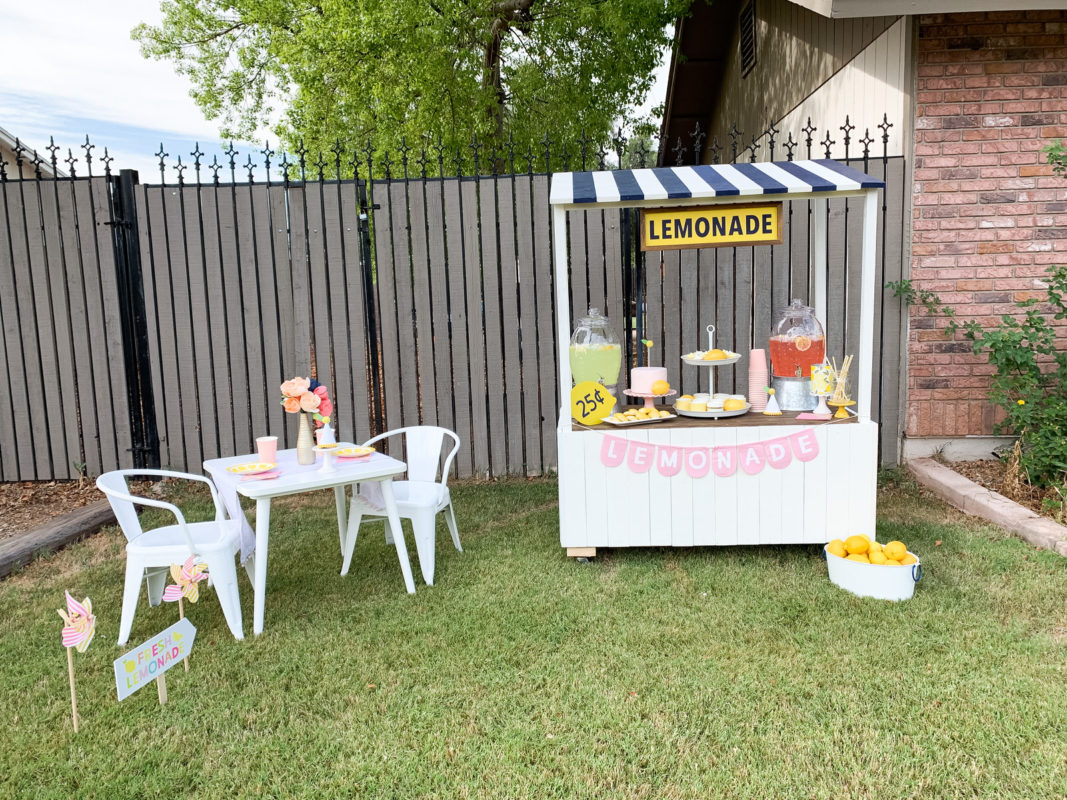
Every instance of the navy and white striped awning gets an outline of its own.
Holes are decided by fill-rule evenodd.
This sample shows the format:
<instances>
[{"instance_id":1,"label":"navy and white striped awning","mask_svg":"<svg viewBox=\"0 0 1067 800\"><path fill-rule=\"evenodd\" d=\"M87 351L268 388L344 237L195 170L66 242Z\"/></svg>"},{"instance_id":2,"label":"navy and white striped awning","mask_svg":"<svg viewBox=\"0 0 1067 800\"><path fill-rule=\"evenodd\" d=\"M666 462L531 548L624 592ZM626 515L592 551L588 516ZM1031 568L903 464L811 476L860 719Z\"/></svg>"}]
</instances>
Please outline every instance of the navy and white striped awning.
<instances>
[{"instance_id":1,"label":"navy and white striped awning","mask_svg":"<svg viewBox=\"0 0 1067 800\"><path fill-rule=\"evenodd\" d=\"M611 171L558 173L552 177L550 203L554 205L625 203L646 204L650 201L754 196L761 195L852 192L885 186L884 182L831 159L687 166Z\"/></svg>"}]
</instances>

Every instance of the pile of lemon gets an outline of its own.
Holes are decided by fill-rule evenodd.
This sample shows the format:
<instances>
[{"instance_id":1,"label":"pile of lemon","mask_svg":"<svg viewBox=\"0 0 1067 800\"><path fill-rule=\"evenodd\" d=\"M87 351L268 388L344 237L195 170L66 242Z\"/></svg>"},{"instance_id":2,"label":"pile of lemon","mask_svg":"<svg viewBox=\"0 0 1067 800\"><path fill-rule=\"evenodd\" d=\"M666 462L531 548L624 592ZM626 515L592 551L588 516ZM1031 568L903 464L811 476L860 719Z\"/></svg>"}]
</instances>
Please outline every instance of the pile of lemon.
<instances>
[{"instance_id":1,"label":"pile of lemon","mask_svg":"<svg viewBox=\"0 0 1067 800\"><path fill-rule=\"evenodd\" d=\"M827 552L835 556L860 563L897 566L917 563L917 558L908 552L904 543L894 540L883 545L870 539L865 535L858 534L849 537L843 541L839 539L835 539L829 542L826 548Z\"/></svg>"}]
</instances>

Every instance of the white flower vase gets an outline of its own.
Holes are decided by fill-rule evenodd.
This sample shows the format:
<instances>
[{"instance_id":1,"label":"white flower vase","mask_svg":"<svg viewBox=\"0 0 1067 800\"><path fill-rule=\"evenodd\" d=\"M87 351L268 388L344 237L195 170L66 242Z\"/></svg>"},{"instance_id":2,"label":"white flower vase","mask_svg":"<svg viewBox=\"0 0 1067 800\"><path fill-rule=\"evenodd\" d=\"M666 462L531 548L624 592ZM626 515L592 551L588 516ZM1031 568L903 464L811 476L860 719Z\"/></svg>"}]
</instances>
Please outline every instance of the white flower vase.
<instances>
[{"instance_id":1,"label":"white flower vase","mask_svg":"<svg viewBox=\"0 0 1067 800\"><path fill-rule=\"evenodd\" d=\"M299 424L297 442L296 448L297 452L297 462L301 465L309 465L314 464L316 460L315 445L308 414L301 412L299 414Z\"/></svg>"}]
</instances>

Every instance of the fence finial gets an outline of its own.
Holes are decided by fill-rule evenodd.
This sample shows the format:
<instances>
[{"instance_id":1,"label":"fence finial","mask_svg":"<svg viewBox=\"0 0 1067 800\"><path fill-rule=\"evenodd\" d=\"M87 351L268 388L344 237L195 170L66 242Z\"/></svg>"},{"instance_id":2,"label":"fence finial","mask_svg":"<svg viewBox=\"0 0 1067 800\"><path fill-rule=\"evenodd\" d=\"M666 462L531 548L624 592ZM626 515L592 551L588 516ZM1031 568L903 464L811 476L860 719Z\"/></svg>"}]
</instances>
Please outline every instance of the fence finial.
<instances>
[{"instance_id":1,"label":"fence finial","mask_svg":"<svg viewBox=\"0 0 1067 800\"><path fill-rule=\"evenodd\" d=\"M56 153L61 148L55 144L53 136L49 136L49 140L50 144L45 148L50 151L50 158L53 176L56 176L58 169L58 165Z\"/></svg>"},{"instance_id":2,"label":"fence finial","mask_svg":"<svg viewBox=\"0 0 1067 800\"><path fill-rule=\"evenodd\" d=\"M179 185L184 185L184 172L188 167L182 163L181 155L179 154L176 165L174 167L178 175L178 181Z\"/></svg>"},{"instance_id":3,"label":"fence finial","mask_svg":"<svg viewBox=\"0 0 1067 800\"><path fill-rule=\"evenodd\" d=\"M194 159L194 171L196 178L196 183L199 185L201 181L200 177L201 167L201 160L205 153L200 150L198 140L194 145L194 150L189 153Z\"/></svg>"},{"instance_id":4,"label":"fence finial","mask_svg":"<svg viewBox=\"0 0 1067 800\"><path fill-rule=\"evenodd\" d=\"M702 161L703 147L703 143L707 135L702 129L699 119L695 124L694 130L691 134L691 138L693 142L693 155L692 164L700 164Z\"/></svg>"},{"instance_id":5,"label":"fence finial","mask_svg":"<svg viewBox=\"0 0 1067 800\"><path fill-rule=\"evenodd\" d=\"M806 126L801 129L806 135L807 157L810 161L812 154L813 134L818 128L812 124L811 117L809 115Z\"/></svg>"},{"instance_id":6,"label":"fence finial","mask_svg":"<svg viewBox=\"0 0 1067 800\"><path fill-rule=\"evenodd\" d=\"M86 135L84 144L80 146L85 152L84 160L86 161L87 171L87 176L92 177L91 164L92 159L91 152L96 146L91 144L88 135Z\"/></svg>"},{"instance_id":7,"label":"fence finial","mask_svg":"<svg viewBox=\"0 0 1067 800\"><path fill-rule=\"evenodd\" d=\"M825 150L825 158L831 158L831 148L835 141L830 138L829 130L827 130L824 140L819 143L824 146Z\"/></svg>"},{"instance_id":8,"label":"fence finial","mask_svg":"<svg viewBox=\"0 0 1067 800\"><path fill-rule=\"evenodd\" d=\"M849 157L849 148L851 139L850 135L851 131L855 129L855 126L850 123L849 115L846 115L845 125L839 127L844 133L843 141L845 157L846 161ZM830 157L828 153L827 158Z\"/></svg>"},{"instance_id":9,"label":"fence finial","mask_svg":"<svg viewBox=\"0 0 1067 800\"><path fill-rule=\"evenodd\" d=\"M68 147L68 157L63 161L68 165L69 173L69 177L72 179L76 177L75 170L75 165L78 159L73 156L72 149Z\"/></svg>"},{"instance_id":10,"label":"fence finial","mask_svg":"<svg viewBox=\"0 0 1067 800\"><path fill-rule=\"evenodd\" d=\"M731 146L732 152L732 161L736 161L738 154L738 142L743 134L743 132L737 129L736 122L734 122L730 131L729 132L732 142Z\"/></svg>"},{"instance_id":11,"label":"fence finial","mask_svg":"<svg viewBox=\"0 0 1067 800\"><path fill-rule=\"evenodd\" d=\"M105 145L104 154L100 160L104 163L105 177L110 177L111 173L110 166L111 162L115 159L108 154L108 149Z\"/></svg>"},{"instance_id":12,"label":"fence finial","mask_svg":"<svg viewBox=\"0 0 1067 800\"><path fill-rule=\"evenodd\" d=\"M869 151L870 145L876 140L870 136L869 128L866 127L864 137L860 139L861 144L863 144L863 156L865 163L869 158Z\"/></svg>"},{"instance_id":13,"label":"fence finial","mask_svg":"<svg viewBox=\"0 0 1067 800\"><path fill-rule=\"evenodd\" d=\"M798 143L794 141L791 130L788 134L788 138L784 145L787 150L787 161L793 161L793 156L794 150Z\"/></svg>"},{"instance_id":14,"label":"fence finial","mask_svg":"<svg viewBox=\"0 0 1067 800\"><path fill-rule=\"evenodd\" d=\"M620 125L612 139L612 145L617 157L617 167L621 169L623 166L623 156L626 148L627 140L623 133L622 127Z\"/></svg>"},{"instance_id":15,"label":"fence finial","mask_svg":"<svg viewBox=\"0 0 1067 800\"><path fill-rule=\"evenodd\" d=\"M170 156L164 150L163 144L161 141L159 151L155 155L159 158L160 182L165 184L165 158Z\"/></svg>"},{"instance_id":16,"label":"fence finial","mask_svg":"<svg viewBox=\"0 0 1067 800\"><path fill-rule=\"evenodd\" d=\"M889 128L893 127L893 123L888 122L887 112L883 117L883 122L876 126L883 131L882 139L883 145L883 158L887 158L888 154Z\"/></svg>"},{"instance_id":17,"label":"fence finial","mask_svg":"<svg viewBox=\"0 0 1067 800\"><path fill-rule=\"evenodd\" d=\"M208 168L212 170L213 174L213 184L217 186L219 183L219 171L223 166L218 162L217 155L213 155L213 159L212 163Z\"/></svg>"},{"instance_id":18,"label":"fence finial","mask_svg":"<svg viewBox=\"0 0 1067 800\"><path fill-rule=\"evenodd\" d=\"M712 154L712 163L717 164L721 163L721 153L723 148L719 143L717 134L713 139L712 145L709 148Z\"/></svg>"},{"instance_id":19,"label":"fence finial","mask_svg":"<svg viewBox=\"0 0 1067 800\"><path fill-rule=\"evenodd\" d=\"M264 146L260 151L264 158L265 172L268 185L270 181L270 172L271 158L276 152L270 148L269 141L265 141Z\"/></svg>"}]
</instances>

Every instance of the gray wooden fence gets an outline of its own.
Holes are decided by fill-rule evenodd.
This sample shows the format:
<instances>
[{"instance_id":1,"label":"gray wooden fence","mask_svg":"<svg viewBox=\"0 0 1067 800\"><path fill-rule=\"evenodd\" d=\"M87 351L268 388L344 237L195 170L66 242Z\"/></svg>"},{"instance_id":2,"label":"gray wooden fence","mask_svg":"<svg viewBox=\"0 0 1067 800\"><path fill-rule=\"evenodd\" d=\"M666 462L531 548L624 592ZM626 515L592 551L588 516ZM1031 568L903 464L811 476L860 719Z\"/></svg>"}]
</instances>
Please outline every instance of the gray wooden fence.
<instances>
[{"instance_id":1,"label":"gray wooden fence","mask_svg":"<svg viewBox=\"0 0 1067 800\"><path fill-rule=\"evenodd\" d=\"M5 480L72 477L82 462L89 474L142 462L199 472L203 459L252 451L256 435L278 434L286 447L295 444L295 421L281 410L278 387L286 377L313 374L331 390L341 437L356 441L403 425L438 424L458 431L463 443L455 468L458 476L537 474L554 470L559 391L547 175L526 173L485 177L405 178L216 183L133 184L133 198L116 202L116 178L0 181L0 307L10 408L0 408L0 472ZM641 355L633 342L651 337L674 386L693 391L699 372L682 367L680 354L704 346L706 324L716 324L718 344L740 351L764 345L778 310L792 297L809 298L810 217L815 201L787 204L783 245L640 254L635 248L636 213L626 209L568 214L571 317L598 306L612 318L631 364ZM829 355L857 351L860 201L829 201ZM902 371L900 303L882 289L876 345L874 416L882 422L882 461L897 463ZM849 162L887 181L879 224L879 286L903 276L905 164L899 157ZM136 270L117 256L121 231L136 233ZM726 389L747 387L746 359L719 376ZM124 222L115 206L136 207L136 217Z\"/></svg>"}]
</instances>

